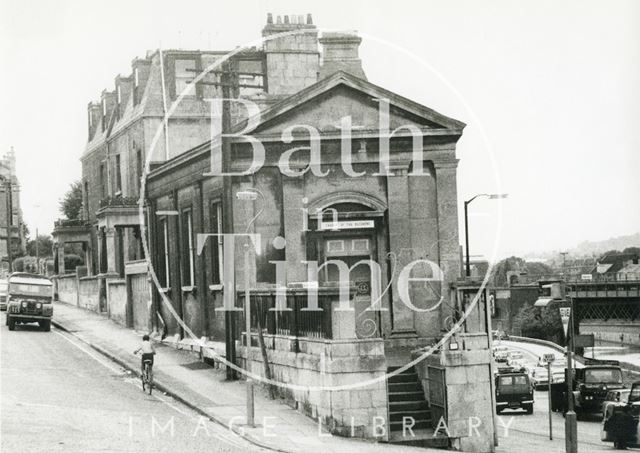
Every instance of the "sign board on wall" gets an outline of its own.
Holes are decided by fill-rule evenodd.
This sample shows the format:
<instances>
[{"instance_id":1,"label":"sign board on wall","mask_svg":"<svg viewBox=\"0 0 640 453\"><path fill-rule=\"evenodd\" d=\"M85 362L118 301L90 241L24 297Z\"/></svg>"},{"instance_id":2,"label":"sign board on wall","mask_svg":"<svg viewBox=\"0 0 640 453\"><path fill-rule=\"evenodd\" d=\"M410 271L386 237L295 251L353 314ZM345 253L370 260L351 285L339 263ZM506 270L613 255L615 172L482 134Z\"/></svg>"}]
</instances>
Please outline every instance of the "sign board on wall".
<instances>
[{"instance_id":1,"label":"sign board on wall","mask_svg":"<svg viewBox=\"0 0 640 453\"><path fill-rule=\"evenodd\" d=\"M319 227L320 230L338 230L357 229L374 228L374 220L353 220L351 221L333 221L325 222L321 221Z\"/></svg>"},{"instance_id":2,"label":"sign board on wall","mask_svg":"<svg viewBox=\"0 0 640 453\"><path fill-rule=\"evenodd\" d=\"M594 347L595 342L594 341L594 334L580 334L575 336L574 342L574 346L577 347Z\"/></svg>"}]
</instances>

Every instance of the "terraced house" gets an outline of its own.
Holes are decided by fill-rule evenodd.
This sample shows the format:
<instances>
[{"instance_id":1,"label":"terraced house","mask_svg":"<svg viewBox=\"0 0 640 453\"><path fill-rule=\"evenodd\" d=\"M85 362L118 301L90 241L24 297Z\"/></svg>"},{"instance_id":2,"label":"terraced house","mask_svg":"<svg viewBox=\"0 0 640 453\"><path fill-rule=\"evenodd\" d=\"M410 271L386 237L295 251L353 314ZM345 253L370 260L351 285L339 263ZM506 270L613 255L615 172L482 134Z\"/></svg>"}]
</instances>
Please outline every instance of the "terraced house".
<instances>
[{"instance_id":1,"label":"terraced house","mask_svg":"<svg viewBox=\"0 0 640 453\"><path fill-rule=\"evenodd\" d=\"M450 437L460 444L477 442L485 452L493 448L486 313L480 308L470 316L448 351L397 372L412 361L416 350L436 342L469 301L455 284L460 275L458 226L456 145L466 125L368 81L359 56L360 37L353 33L320 33L309 17L268 17L262 46L235 52L228 62L210 71L210 65L226 52L157 51L133 62L131 76L116 78L115 92L103 92L100 102L88 104L89 143L82 159L86 219L79 225L57 225L57 241L83 241L87 252L87 276L63 276L58 279L58 296L100 311L140 331L161 331L178 340L224 341L226 358L244 368L286 383L309 386L317 389L280 388L286 399L335 433L390 441L403 432L404 417L411 417L417 429L432 430L442 415L451 423ZM483 435L470 439L465 421L473 413L484 421ZM251 291L251 332L247 336L242 311L245 287ZM463 389L470 385L486 398L470 408ZM142 178L146 177L142 220L137 207ZM376 419L388 425L383 436L375 434ZM140 235L147 234L150 256L145 257ZM219 116L215 100L223 97L240 99L223 103ZM226 134L221 140L210 132L221 127ZM236 235L234 244L220 235ZM143 170L149 156L149 173Z\"/></svg>"}]
</instances>

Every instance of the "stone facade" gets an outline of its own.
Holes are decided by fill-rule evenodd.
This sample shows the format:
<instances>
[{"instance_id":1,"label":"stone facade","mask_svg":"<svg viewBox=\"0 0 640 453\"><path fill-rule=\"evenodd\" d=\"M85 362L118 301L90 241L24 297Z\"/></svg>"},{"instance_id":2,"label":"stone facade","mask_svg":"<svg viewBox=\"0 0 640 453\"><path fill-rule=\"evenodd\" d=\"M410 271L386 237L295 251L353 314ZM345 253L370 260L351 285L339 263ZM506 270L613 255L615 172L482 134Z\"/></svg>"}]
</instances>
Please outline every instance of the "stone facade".
<instances>
[{"instance_id":1,"label":"stone facade","mask_svg":"<svg viewBox=\"0 0 640 453\"><path fill-rule=\"evenodd\" d=\"M3 263L2 268L0 272L6 272L9 268L8 264L9 254L9 246L11 258L24 255L26 251L25 226L23 222L22 213L20 202L20 184L16 174L16 160L13 148L0 159L0 259Z\"/></svg>"}]
</instances>

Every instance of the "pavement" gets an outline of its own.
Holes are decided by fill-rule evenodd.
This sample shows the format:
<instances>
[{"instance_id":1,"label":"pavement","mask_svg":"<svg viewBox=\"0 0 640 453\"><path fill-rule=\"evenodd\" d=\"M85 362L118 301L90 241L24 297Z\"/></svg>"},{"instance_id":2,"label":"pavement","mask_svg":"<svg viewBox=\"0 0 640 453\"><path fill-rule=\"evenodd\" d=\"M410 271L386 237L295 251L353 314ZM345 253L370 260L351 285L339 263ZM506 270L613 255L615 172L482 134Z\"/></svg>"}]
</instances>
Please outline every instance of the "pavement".
<instances>
[{"instance_id":1,"label":"pavement","mask_svg":"<svg viewBox=\"0 0 640 453\"><path fill-rule=\"evenodd\" d=\"M436 450L334 436L320 429L318 423L287 405L281 400L270 400L263 387L255 386L255 428L246 425L245 407L246 395L245 381L226 381L224 369L211 367L200 360L196 354L158 343L154 367L154 379L157 389L212 421L217 423L256 446L279 452L353 452L433 452L442 450ZM55 302L53 326L67 332L137 376L140 368L140 358L132 353L141 344L141 334L119 325L102 315L60 302Z\"/></svg>"}]
</instances>

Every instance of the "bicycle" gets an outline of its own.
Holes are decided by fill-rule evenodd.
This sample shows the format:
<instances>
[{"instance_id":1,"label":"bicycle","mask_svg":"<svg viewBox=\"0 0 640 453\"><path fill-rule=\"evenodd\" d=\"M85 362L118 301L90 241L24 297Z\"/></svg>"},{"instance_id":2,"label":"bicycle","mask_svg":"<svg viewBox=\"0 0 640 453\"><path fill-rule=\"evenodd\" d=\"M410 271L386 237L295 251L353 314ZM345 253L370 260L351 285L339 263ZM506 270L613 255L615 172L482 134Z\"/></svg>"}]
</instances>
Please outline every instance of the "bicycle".
<instances>
[{"instance_id":1,"label":"bicycle","mask_svg":"<svg viewBox=\"0 0 640 453\"><path fill-rule=\"evenodd\" d=\"M145 353L142 356L142 371L140 377L141 377L142 389L145 394L148 390L149 395L151 395L153 386L153 356L149 357L145 357ZM134 356L138 354L139 350L134 352Z\"/></svg>"},{"instance_id":2,"label":"bicycle","mask_svg":"<svg viewBox=\"0 0 640 453\"><path fill-rule=\"evenodd\" d=\"M141 376L142 388L143 392L146 392L148 389L148 394L151 395L153 386L153 378L152 361L146 358L143 362L143 368Z\"/></svg>"}]
</instances>

